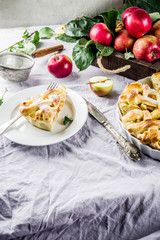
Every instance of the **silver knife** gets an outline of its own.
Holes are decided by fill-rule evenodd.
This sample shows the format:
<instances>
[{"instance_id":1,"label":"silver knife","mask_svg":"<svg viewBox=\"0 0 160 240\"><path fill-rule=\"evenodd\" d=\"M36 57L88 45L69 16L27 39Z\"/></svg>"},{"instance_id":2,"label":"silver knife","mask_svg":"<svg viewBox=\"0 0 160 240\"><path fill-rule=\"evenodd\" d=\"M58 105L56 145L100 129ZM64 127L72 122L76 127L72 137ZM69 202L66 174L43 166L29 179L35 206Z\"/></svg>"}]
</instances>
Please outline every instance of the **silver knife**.
<instances>
[{"instance_id":1,"label":"silver knife","mask_svg":"<svg viewBox=\"0 0 160 240\"><path fill-rule=\"evenodd\" d=\"M137 160L141 160L141 157L139 149L136 146L129 142L119 133L117 131L109 122L107 118L93 105L85 99L85 100L87 104L89 113L100 123L113 135L119 144L120 144L124 151L127 156L131 159L137 161Z\"/></svg>"}]
</instances>

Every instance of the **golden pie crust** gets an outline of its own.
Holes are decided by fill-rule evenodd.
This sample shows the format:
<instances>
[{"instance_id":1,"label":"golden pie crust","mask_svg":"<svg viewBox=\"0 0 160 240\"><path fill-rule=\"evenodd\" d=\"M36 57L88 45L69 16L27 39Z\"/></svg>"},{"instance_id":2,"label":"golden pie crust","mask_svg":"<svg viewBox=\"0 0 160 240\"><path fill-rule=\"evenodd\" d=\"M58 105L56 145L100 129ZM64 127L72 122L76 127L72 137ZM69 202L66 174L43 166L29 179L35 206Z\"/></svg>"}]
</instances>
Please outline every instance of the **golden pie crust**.
<instances>
[{"instance_id":1,"label":"golden pie crust","mask_svg":"<svg viewBox=\"0 0 160 240\"><path fill-rule=\"evenodd\" d=\"M60 86L57 88L52 88L45 91L44 93L40 94L34 96L29 99L25 100L20 104L19 109L20 113L25 117L28 122L37 127L45 130L52 131L54 127L60 112L61 112L64 106L67 94L66 89L64 86Z\"/></svg>"},{"instance_id":2,"label":"golden pie crust","mask_svg":"<svg viewBox=\"0 0 160 240\"><path fill-rule=\"evenodd\" d=\"M143 84L139 82L135 82L130 84L126 86L120 97L118 102L119 108L122 114L121 120L125 128L143 144L147 144L153 148L160 150L160 73L156 73L151 76L151 80L153 87L152 89L148 84Z\"/></svg>"}]
</instances>

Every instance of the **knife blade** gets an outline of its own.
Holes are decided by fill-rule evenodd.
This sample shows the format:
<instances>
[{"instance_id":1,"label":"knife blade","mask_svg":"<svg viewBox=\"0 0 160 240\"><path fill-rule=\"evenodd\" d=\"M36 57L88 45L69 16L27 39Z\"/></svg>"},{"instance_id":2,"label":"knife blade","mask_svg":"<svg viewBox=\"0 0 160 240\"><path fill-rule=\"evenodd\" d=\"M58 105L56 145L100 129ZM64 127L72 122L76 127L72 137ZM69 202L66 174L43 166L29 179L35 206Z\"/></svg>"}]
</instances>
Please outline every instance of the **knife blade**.
<instances>
[{"instance_id":1,"label":"knife blade","mask_svg":"<svg viewBox=\"0 0 160 240\"><path fill-rule=\"evenodd\" d=\"M91 115L112 134L117 141L123 149L126 155L131 159L137 161L141 159L140 151L139 150L136 146L129 142L112 126L108 120L95 106L85 99L85 100L87 104L88 110Z\"/></svg>"}]
</instances>

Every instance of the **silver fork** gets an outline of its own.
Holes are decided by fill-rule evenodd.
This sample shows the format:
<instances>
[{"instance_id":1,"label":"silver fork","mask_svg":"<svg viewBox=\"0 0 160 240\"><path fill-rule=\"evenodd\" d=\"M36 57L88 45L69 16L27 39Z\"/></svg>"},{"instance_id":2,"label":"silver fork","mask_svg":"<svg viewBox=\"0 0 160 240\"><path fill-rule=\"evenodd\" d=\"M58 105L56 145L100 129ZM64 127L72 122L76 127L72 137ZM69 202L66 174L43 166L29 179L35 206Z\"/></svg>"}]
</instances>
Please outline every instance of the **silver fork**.
<instances>
[{"instance_id":1,"label":"silver fork","mask_svg":"<svg viewBox=\"0 0 160 240\"><path fill-rule=\"evenodd\" d=\"M23 116L20 114L19 115L8 121L2 125L0 127L0 136L2 134L11 126L19 119ZM51 82L48 86L47 89L53 88L57 88L58 86L59 85L55 82Z\"/></svg>"}]
</instances>

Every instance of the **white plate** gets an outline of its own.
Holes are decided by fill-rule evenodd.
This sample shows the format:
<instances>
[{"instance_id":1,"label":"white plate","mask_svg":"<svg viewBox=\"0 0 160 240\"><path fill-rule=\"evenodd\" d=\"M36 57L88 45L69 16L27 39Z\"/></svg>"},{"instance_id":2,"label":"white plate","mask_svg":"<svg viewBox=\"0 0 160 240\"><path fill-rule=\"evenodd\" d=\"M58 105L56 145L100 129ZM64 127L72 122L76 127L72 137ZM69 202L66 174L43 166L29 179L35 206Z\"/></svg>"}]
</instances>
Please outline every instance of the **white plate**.
<instances>
[{"instance_id":1,"label":"white plate","mask_svg":"<svg viewBox=\"0 0 160 240\"><path fill-rule=\"evenodd\" d=\"M40 129L32 125L26 121L24 117L21 118L7 130L4 134L7 138L17 143L30 146L41 146L53 144L63 141L74 135L74 134L80 130L86 121L88 115L88 111L86 103L82 97L75 92L67 88L68 95L63 109L59 115L57 122L54 128L51 132ZM12 97L5 102L3 104L0 108L0 125L11 119L19 114L19 110L18 110L20 102L33 96L40 93L44 92L47 87L48 86L41 86L43 85L25 89L12 96ZM73 118L73 122L69 125L63 126L63 120L66 115L69 117Z\"/></svg>"},{"instance_id":2,"label":"white plate","mask_svg":"<svg viewBox=\"0 0 160 240\"><path fill-rule=\"evenodd\" d=\"M128 140L134 144L134 145L138 147L140 151L154 159L160 160L160 151L152 148L150 146L142 144L139 140L130 134L124 127L121 121L120 120L121 115L122 117L120 110L118 106L118 102L117 105L117 117L118 121L126 136ZM137 82L141 82L143 84L147 84L151 87L152 87L152 83L150 79L150 77L144 79L142 79Z\"/></svg>"}]
</instances>

